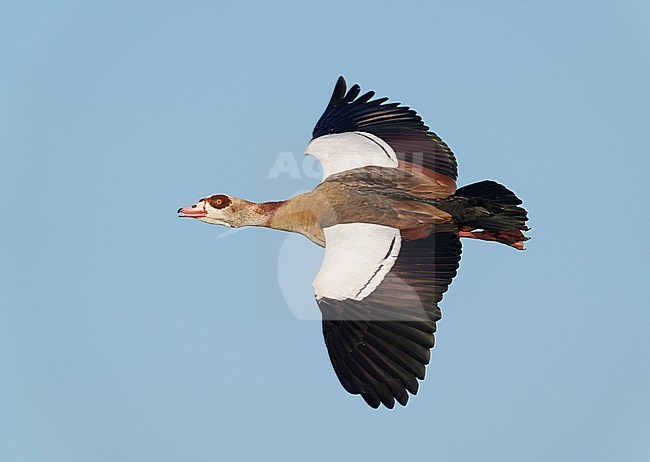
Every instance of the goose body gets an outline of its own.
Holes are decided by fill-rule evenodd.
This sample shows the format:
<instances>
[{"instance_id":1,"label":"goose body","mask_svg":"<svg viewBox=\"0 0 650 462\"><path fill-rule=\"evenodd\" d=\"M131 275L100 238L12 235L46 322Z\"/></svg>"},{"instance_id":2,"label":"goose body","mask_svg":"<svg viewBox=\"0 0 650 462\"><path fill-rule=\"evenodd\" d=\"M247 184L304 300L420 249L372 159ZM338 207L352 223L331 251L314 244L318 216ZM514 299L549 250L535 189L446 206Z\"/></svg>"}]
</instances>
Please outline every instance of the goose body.
<instances>
[{"instance_id":1,"label":"goose body","mask_svg":"<svg viewBox=\"0 0 650 462\"><path fill-rule=\"evenodd\" d=\"M323 335L335 373L347 392L361 395L371 407L394 407L395 402L405 405L410 394L416 394L429 360L437 321L442 317L438 305L458 269L461 251L460 237L495 241L523 250L527 215L515 194L494 181L484 181L456 189L457 163L449 147L425 125L415 111L398 103L388 103L386 98L373 99L373 91L361 95L358 84L348 90L342 76L337 82L332 98L316 126L306 152L319 160L323 168L323 181L312 190L284 201L258 204L223 194L212 195L178 211L180 216L231 227L259 226L299 233L326 249L321 268L313 283L316 299L323 317Z\"/></svg>"}]
</instances>

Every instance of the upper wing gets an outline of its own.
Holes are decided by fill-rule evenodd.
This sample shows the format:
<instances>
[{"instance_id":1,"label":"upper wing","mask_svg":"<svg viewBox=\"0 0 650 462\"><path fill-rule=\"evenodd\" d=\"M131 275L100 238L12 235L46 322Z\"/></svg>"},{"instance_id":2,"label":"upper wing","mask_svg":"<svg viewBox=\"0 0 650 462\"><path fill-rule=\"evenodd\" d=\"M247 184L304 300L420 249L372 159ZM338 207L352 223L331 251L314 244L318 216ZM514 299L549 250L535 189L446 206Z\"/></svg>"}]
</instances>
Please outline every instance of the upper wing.
<instances>
[{"instance_id":1,"label":"upper wing","mask_svg":"<svg viewBox=\"0 0 650 462\"><path fill-rule=\"evenodd\" d=\"M427 238L410 241L402 238L399 230L387 226L363 223L338 224L325 229L326 250L322 266L314 282L316 297L323 316L323 332L330 359L340 382L349 393L361 395L370 406L377 408L381 403L392 409L396 400L404 406L408 400L408 393L417 394L418 379L423 380L431 348L434 344L435 325L441 316L438 304L457 270L461 251L461 245L454 224L437 225L436 231Z\"/></svg>"},{"instance_id":2,"label":"upper wing","mask_svg":"<svg viewBox=\"0 0 650 462\"><path fill-rule=\"evenodd\" d=\"M386 103L388 98L371 99L375 93L371 91L360 96L360 86L355 84L346 93L346 83L343 77L339 77L328 106L314 128L313 137L305 152L314 156L320 161L323 167L323 177L346 170L373 165L377 166L399 168L404 170L421 169L427 171L434 177L441 175L455 182L457 175L457 163L451 150L435 133L431 132L414 110L399 103Z\"/></svg>"}]
</instances>

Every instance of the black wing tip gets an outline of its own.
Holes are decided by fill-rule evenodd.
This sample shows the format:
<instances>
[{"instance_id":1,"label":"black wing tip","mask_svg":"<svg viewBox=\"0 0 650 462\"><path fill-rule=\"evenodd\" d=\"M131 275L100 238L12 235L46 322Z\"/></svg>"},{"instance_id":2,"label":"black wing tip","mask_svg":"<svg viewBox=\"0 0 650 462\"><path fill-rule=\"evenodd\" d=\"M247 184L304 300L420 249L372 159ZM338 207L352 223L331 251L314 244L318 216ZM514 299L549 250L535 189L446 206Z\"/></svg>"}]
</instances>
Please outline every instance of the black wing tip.
<instances>
[{"instance_id":1,"label":"black wing tip","mask_svg":"<svg viewBox=\"0 0 650 462\"><path fill-rule=\"evenodd\" d=\"M332 95L328 104L327 109L333 108L345 97L347 89L347 84L345 79L342 75L338 77Z\"/></svg>"},{"instance_id":2,"label":"black wing tip","mask_svg":"<svg viewBox=\"0 0 650 462\"><path fill-rule=\"evenodd\" d=\"M417 112L409 106L399 102L390 102L390 97L378 97L373 99L376 95L375 91L368 91L362 94L360 85L356 83L348 88L346 80L344 76L340 75L337 80L329 102L324 113L321 117L316 126L313 133L315 138L319 132L319 127L327 113L334 110L342 110L347 111L344 107L352 104L359 108L367 104L378 109L384 109L399 110L401 116L409 116L418 125L417 131L428 131L429 127L425 125L422 119Z\"/></svg>"},{"instance_id":3,"label":"black wing tip","mask_svg":"<svg viewBox=\"0 0 650 462\"><path fill-rule=\"evenodd\" d=\"M341 103L350 103L354 101L361 92L361 88L359 84L354 84L348 90L345 77L341 75L337 80L332 95L328 104L327 109L333 108L337 106Z\"/></svg>"},{"instance_id":4,"label":"black wing tip","mask_svg":"<svg viewBox=\"0 0 650 462\"><path fill-rule=\"evenodd\" d=\"M392 399L381 399L375 390L372 390L372 392L359 393L367 405L374 409L378 409L383 406L384 407L391 410L394 409L396 404L406 407L408 403L410 395L406 394L405 396L400 396L392 393Z\"/></svg>"},{"instance_id":5,"label":"black wing tip","mask_svg":"<svg viewBox=\"0 0 650 462\"><path fill-rule=\"evenodd\" d=\"M342 102L349 103L355 102L361 93L361 86L357 82L348 88L346 80L344 76L340 75L337 79L330 101L327 108L331 108ZM388 97L383 97L372 100L370 99L376 95L375 91L368 91L362 95L359 99L364 99L363 103L370 101L378 106L383 105L391 99ZM417 115L415 110L401 102L392 102L391 104L396 108L412 111L416 117Z\"/></svg>"}]
</instances>

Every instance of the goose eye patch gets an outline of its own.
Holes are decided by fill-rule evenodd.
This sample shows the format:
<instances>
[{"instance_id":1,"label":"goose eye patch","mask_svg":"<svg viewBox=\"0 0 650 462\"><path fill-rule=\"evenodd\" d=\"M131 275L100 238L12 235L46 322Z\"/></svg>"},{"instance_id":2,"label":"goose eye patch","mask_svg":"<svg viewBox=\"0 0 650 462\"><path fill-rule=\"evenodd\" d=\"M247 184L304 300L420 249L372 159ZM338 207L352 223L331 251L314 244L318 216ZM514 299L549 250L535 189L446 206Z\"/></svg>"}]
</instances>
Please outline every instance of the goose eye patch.
<instances>
[{"instance_id":1,"label":"goose eye patch","mask_svg":"<svg viewBox=\"0 0 650 462\"><path fill-rule=\"evenodd\" d=\"M214 195L208 198L208 200L209 204L213 207L217 209L222 209L230 205L231 201L229 197L224 195Z\"/></svg>"}]
</instances>

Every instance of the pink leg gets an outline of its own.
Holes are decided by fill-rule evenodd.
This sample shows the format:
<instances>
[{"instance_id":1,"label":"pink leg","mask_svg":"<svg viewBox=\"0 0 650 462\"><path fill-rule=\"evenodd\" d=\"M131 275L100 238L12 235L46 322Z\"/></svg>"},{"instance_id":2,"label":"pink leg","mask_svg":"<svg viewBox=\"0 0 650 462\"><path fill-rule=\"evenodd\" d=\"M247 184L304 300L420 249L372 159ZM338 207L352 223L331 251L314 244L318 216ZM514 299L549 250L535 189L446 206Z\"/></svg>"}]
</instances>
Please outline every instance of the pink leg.
<instances>
[{"instance_id":1,"label":"pink leg","mask_svg":"<svg viewBox=\"0 0 650 462\"><path fill-rule=\"evenodd\" d=\"M520 229L512 229L514 230L502 231L491 231L487 230L478 232L459 231L459 237L499 242L510 246L519 250L524 250L524 241L531 239L523 235Z\"/></svg>"}]
</instances>

